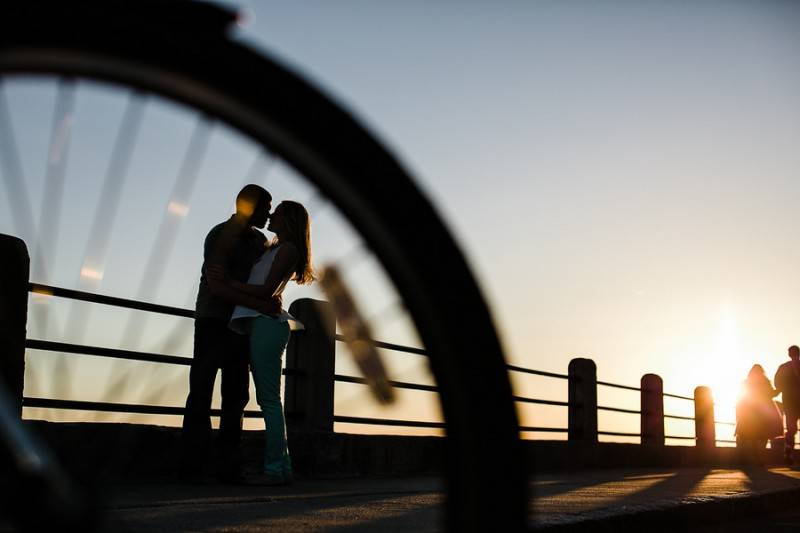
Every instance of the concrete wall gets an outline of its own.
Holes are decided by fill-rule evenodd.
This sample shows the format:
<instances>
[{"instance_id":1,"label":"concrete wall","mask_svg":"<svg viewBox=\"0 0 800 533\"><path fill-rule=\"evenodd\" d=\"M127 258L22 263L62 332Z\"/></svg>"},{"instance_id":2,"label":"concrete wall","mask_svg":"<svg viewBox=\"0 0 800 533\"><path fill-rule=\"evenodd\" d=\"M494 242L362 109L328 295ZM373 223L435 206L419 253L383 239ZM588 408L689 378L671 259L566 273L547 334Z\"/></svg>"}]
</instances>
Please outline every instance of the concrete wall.
<instances>
[{"instance_id":1,"label":"concrete wall","mask_svg":"<svg viewBox=\"0 0 800 533\"><path fill-rule=\"evenodd\" d=\"M89 423L57 423L26 421L26 426L40 433L70 470L82 476L121 480L171 477L180 451L180 429L146 425ZM444 439L439 437L419 437L364 435L319 432L290 435L289 443L296 472L301 475L314 478L437 473L443 461ZM525 441L529 464L535 469L551 471L597 468L682 467L692 466L733 467L740 463L735 448L716 448L707 450L693 446L642 446L635 444L600 443L593 445L562 441ZM258 471L263 448L263 432L246 430L243 443L243 453L246 471ZM779 462L781 449L768 459Z\"/></svg>"}]
</instances>

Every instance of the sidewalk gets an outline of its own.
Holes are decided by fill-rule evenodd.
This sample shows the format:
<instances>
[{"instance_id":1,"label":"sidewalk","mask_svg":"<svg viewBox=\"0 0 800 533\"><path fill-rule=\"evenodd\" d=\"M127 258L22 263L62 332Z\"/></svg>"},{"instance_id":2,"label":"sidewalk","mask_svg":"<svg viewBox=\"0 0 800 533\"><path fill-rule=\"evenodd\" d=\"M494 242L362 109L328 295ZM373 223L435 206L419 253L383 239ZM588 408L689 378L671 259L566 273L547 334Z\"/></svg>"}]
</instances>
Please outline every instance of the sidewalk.
<instances>
[{"instance_id":1,"label":"sidewalk","mask_svg":"<svg viewBox=\"0 0 800 533\"><path fill-rule=\"evenodd\" d=\"M800 471L784 467L769 468L727 469L689 468L670 470L599 470L560 475L556 474L539 476L532 486L536 492L532 502L533 528L548 531L568 530L593 531L647 530L652 531L691 531L704 525L731 522L759 513L766 517L770 513L800 504Z\"/></svg>"},{"instance_id":2,"label":"sidewalk","mask_svg":"<svg viewBox=\"0 0 800 533\"><path fill-rule=\"evenodd\" d=\"M140 484L110 486L107 504L108 530L156 531L316 531L332 529L350 531L440 531L441 480L434 478L362 478L358 479L300 481L289 487L251 487L212 485ZM535 530L555 531L562 530L613 531L646 529L650 531L690 531L704 525L738 520L756 513L787 508L800 502L800 471L778 467L767 469L600 470L539 475L530 485L536 496L531 501L532 525Z\"/></svg>"}]
</instances>

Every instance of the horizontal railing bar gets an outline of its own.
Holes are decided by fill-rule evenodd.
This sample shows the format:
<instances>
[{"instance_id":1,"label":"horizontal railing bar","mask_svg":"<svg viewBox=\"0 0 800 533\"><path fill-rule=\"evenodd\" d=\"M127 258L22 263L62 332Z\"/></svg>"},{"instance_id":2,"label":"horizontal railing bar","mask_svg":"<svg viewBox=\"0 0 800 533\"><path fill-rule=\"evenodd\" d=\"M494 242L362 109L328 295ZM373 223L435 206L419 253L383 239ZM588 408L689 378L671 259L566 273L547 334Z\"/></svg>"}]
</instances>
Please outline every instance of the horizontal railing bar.
<instances>
[{"instance_id":1,"label":"horizontal railing bar","mask_svg":"<svg viewBox=\"0 0 800 533\"><path fill-rule=\"evenodd\" d=\"M695 419L694 417L675 415L664 414L664 418L666 418L682 420L694 421Z\"/></svg>"},{"instance_id":2,"label":"horizontal railing bar","mask_svg":"<svg viewBox=\"0 0 800 533\"><path fill-rule=\"evenodd\" d=\"M663 393L661 394L665 397L690 401L694 401L694 398L692 397L683 396L674 394L667 393Z\"/></svg>"},{"instance_id":3,"label":"horizontal railing bar","mask_svg":"<svg viewBox=\"0 0 800 533\"><path fill-rule=\"evenodd\" d=\"M25 346L30 349L97 356L113 358L189 366L192 359L188 357L173 356L160 354L149 353L73 344L33 339L26 339Z\"/></svg>"},{"instance_id":4,"label":"horizontal railing bar","mask_svg":"<svg viewBox=\"0 0 800 533\"><path fill-rule=\"evenodd\" d=\"M175 415L182 416L184 412L184 407L170 406L154 406L150 405L117 403L74 400L65 400L31 397L23 397L23 407L36 408L49 408L75 410L109 412L143 414ZM245 411L244 416L250 418L260 418L264 415L260 411ZM211 416L220 416L221 409L211 409Z\"/></svg>"},{"instance_id":5,"label":"horizontal railing bar","mask_svg":"<svg viewBox=\"0 0 800 533\"><path fill-rule=\"evenodd\" d=\"M373 425L404 426L411 427L441 428L445 428L445 423L441 422L408 421L398 420L358 417L334 415L333 422Z\"/></svg>"},{"instance_id":6,"label":"horizontal railing bar","mask_svg":"<svg viewBox=\"0 0 800 533\"><path fill-rule=\"evenodd\" d=\"M632 391L641 392L641 388L624 385L609 382L601 381L597 381L597 385L615 388Z\"/></svg>"},{"instance_id":7,"label":"horizontal railing bar","mask_svg":"<svg viewBox=\"0 0 800 533\"><path fill-rule=\"evenodd\" d=\"M734 440L728 440L720 439L716 439L715 442L723 443L736 444L736 441Z\"/></svg>"},{"instance_id":8,"label":"horizontal railing bar","mask_svg":"<svg viewBox=\"0 0 800 533\"><path fill-rule=\"evenodd\" d=\"M29 291L38 294L72 299L113 306L185 317L194 318L195 314L193 310L157 304L81 291L37 283L29 283ZM369 341L375 346L391 350L428 356L427 350L375 340ZM344 342L344 337L338 334L334 337L338 341Z\"/></svg>"},{"instance_id":9,"label":"horizontal railing bar","mask_svg":"<svg viewBox=\"0 0 800 533\"><path fill-rule=\"evenodd\" d=\"M601 406L597 406L597 409L600 410L630 414L641 414L641 410L634 410L621 408Z\"/></svg>"},{"instance_id":10,"label":"horizontal railing bar","mask_svg":"<svg viewBox=\"0 0 800 533\"><path fill-rule=\"evenodd\" d=\"M410 353L427 356L429 355L425 349L411 347L375 340L368 340L368 342L374 346L400 352ZM346 338L340 334L335 334L335 340L341 342L346 342Z\"/></svg>"},{"instance_id":11,"label":"horizontal railing bar","mask_svg":"<svg viewBox=\"0 0 800 533\"><path fill-rule=\"evenodd\" d=\"M36 283L29 283L29 292L51 296L61 297L95 303L164 314L189 318L194 318L194 311L186 309L163 305L91 293Z\"/></svg>"},{"instance_id":12,"label":"horizontal railing bar","mask_svg":"<svg viewBox=\"0 0 800 533\"><path fill-rule=\"evenodd\" d=\"M522 426L519 428L520 432L536 432L559 433L568 433L568 428L540 427L532 426Z\"/></svg>"},{"instance_id":13,"label":"horizontal railing bar","mask_svg":"<svg viewBox=\"0 0 800 533\"><path fill-rule=\"evenodd\" d=\"M438 392L438 387L434 386L394 381L389 381L391 385L397 388L416 390L420 390L432 392ZM567 407L571 404L567 402L537 399L514 396L513 400L518 402ZM367 385L366 379L359 377L335 374L334 377L335 381Z\"/></svg>"},{"instance_id":14,"label":"horizontal railing bar","mask_svg":"<svg viewBox=\"0 0 800 533\"><path fill-rule=\"evenodd\" d=\"M23 402L23 407L36 408L52 408L74 410L84 410L108 412L143 414L184 415L184 407L160 406L152 406L148 405L68 400L61 400L44 398L24 397ZM408 421L358 417L340 416L333 416L334 422L379 425L439 428L444 428L445 424L441 422ZM261 411L245 411L244 416L250 418L259 418L263 416ZM219 416L222 412L218 409L211 409L212 416Z\"/></svg>"},{"instance_id":15,"label":"horizontal railing bar","mask_svg":"<svg viewBox=\"0 0 800 533\"><path fill-rule=\"evenodd\" d=\"M438 392L438 388L435 386L426 385L395 381L388 381L393 387L405 389L419 390L431 392ZM366 378L335 374L334 377L335 381L367 385Z\"/></svg>"},{"instance_id":16,"label":"horizontal railing bar","mask_svg":"<svg viewBox=\"0 0 800 533\"><path fill-rule=\"evenodd\" d=\"M569 375L538 370L530 369L513 365L506 365L506 368L510 371L532 374L534 375L562 379L569 379Z\"/></svg>"},{"instance_id":17,"label":"horizontal railing bar","mask_svg":"<svg viewBox=\"0 0 800 533\"><path fill-rule=\"evenodd\" d=\"M732 426L736 426L736 424L735 422L725 421L715 421L715 424L722 425Z\"/></svg>"},{"instance_id":18,"label":"horizontal railing bar","mask_svg":"<svg viewBox=\"0 0 800 533\"><path fill-rule=\"evenodd\" d=\"M37 283L29 283L29 291L38 294L65 298L120 307L189 318L194 318L195 314L193 310L157 304L81 291ZM424 349L401 345L372 339L368 342L377 347L400 352L429 356L428 352ZM505 365L509 371L519 372L548 377L563 379L568 379L568 375L525 368L513 365ZM336 333L335 340L341 342L345 342L345 336Z\"/></svg>"},{"instance_id":19,"label":"horizontal railing bar","mask_svg":"<svg viewBox=\"0 0 800 533\"><path fill-rule=\"evenodd\" d=\"M640 433L615 432L610 431L599 431L598 430L597 435L616 436L638 437L642 437Z\"/></svg>"},{"instance_id":20,"label":"horizontal railing bar","mask_svg":"<svg viewBox=\"0 0 800 533\"><path fill-rule=\"evenodd\" d=\"M665 435L665 439L670 439L689 440L695 440L696 438L697 437L679 436L675 436Z\"/></svg>"},{"instance_id":21,"label":"horizontal railing bar","mask_svg":"<svg viewBox=\"0 0 800 533\"><path fill-rule=\"evenodd\" d=\"M190 366L193 358L123 350L93 346L64 343L33 339L26 339L25 344L26 348L35 350L52 351L72 354L96 356L138 361L153 362L165 364L173 364L185 366ZM304 375L306 373L297 369L287 368L282 371L284 375Z\"/></svg>"},{"instance_id":22,"label":"horizontal railing bar","mask_svg":"<svg viewBox=\"0 0 800 533\"><path fill-rule=\"evenodd\" d=\"M557 406L568 407L571 405L567 402L561 401L546 400L530 398L515 396L513 396L513 400L517 402Z\"/></svg>"}]
</instances>

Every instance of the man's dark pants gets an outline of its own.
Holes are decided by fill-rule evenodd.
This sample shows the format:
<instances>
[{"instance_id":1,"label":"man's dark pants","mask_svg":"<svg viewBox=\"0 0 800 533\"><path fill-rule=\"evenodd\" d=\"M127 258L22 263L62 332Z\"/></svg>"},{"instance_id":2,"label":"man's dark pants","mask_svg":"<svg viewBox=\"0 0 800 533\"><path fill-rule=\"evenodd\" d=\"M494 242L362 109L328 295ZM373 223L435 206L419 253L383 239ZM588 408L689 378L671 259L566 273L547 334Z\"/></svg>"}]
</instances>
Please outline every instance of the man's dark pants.
<instances>
[{"instance_id":1,"label":"man's dark pants","mask_svg":"<svg viewBox=\"0 0 800 533\"><path fill-rule=\"evenodd\" d=\"M787 456L791 454L794 447L795 434L798 432L798 421L800 418L800 410L796 409L787 408L785 412L785 419L786 429L784 445L785 445L785 453Z\"/></svg>"},{"instance_id":2,"label":"man's dark pants","mask_svg":"<svg viewBox=\"0 0 800 533\"><path fill-rule=\"evenodd\" d=\"M228 328L228 320L213 318L199 318L195 320L194 345L194 355L190 370L190 387L183 420L183 451L181 471L183 475L202 474L211 437L210 407L217 370L222 370L221 391L221 421L216 444L220 462L218 468L221 473L234 473L239 467L238 449L241 440L243 411L249 399L249 345L247 336L235 333Z\"/></svg>"}]
</instances>

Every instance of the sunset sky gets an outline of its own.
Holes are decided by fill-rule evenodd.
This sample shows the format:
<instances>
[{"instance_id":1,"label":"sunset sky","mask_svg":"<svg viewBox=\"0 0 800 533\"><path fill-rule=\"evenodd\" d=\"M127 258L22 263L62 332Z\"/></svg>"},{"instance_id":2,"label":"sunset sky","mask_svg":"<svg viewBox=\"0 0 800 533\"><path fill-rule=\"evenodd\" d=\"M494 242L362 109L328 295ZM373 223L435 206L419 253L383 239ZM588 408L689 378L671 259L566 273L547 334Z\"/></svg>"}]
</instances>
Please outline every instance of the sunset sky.
<instances>
[{"instance_id":1,"label":"sunset sky","mask_svg":"<svg viewBox=\"0 0 800 533\"><path fill-rule=\"evenodd\" d=\"M752 363L761 363L771 378L790 344L800 343L800 226L797 222L800 182L800 5L792 2L442 2L236 2L247 9L249 22L237 35L301 72L351 110L396 153L438 208L463 247L491 305L510 363L564 374L571 357L593 357L601 380L637 385L643 373L659 373L668 392L690 395L696 384L711 385L719 402L731 404ZM129 168L131 177L115 223L100 291L132 298L141 293L141 250L148 250L198 117L163 101L151 101L144 114L142 139ZM280 162L258 161L258 149L222 126L213 126L205 160L155 301L190 308L204 231L228 214L233 196L252 169L276 196L306 201L314 192ZM58 253L50 283L77 286L96 201L128 95L84 84L77 91ZM40 212L43 177L53 112L55 84L15 80L4 83L36 221L49 222ZM358 241L332 208L311 205L318 257L335 259ZM154 396L141 381L163 379L163 403L180 404L183 392L168 384L184 379L181 368L129 379L130 395ZM517 394L541 398L565 398L564 382L514 377ZM111 313L91 320L107 320L95 342L117 343L127 315ZM566 425L563 411L524 408L524 424ZM436 415L430 399L413 397L404 401L401 416L421 419ZM110 363L84 360L72 374L114 380ZM424 361L397 360L390 365L402 379L425 379ZM637 417L601 417L601 430L639 431ZM634 408L639 397L601 389L600 402ZM0 231L17 235L8 198L0 199ZM401 320L380 333L400 342L414 342L408 327ZM381 283L381 273L366 258L363 292ZM39 354L38 379L56 369L55 355ZM364 297L376 313L392 302L390 293ZM348 410L348 392L341 392L336 410ZM177 351L191 353L187 335Z\"/></svg>"}]
</instances>

